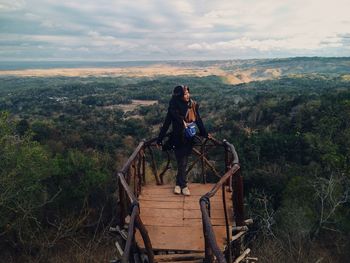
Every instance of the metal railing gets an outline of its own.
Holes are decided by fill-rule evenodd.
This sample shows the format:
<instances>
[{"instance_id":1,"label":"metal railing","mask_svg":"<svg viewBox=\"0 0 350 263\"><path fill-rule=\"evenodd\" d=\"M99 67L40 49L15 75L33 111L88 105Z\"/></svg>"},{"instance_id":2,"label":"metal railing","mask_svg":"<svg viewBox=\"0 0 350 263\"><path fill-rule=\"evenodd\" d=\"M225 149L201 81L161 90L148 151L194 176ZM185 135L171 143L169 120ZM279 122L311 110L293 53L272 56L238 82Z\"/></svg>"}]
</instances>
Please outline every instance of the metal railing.
<instances>
[{"instance_id":1,"label":"metal railing","mask_svg":"<svg viewBox=\"0 0 350 263\"><path fill-rule=\"evenodd\" d=\"M232 193L232 199L234 211L234 217L236 226L240 226L244 225L243 214L243 189L242 178L239 172L240 169L238 156L233 145L225 141L219 141L214 138L202 140L197 138L196 147L193 148L193 153L198 157L188 166L187 174L192 170L196 163L200 162L202 178L202 183L206 183L207 179L206 172L207 167L216 176L220 178L211 191L207 193L200 198L200 207L202 214L203 230L205 241L205 256L206 262L213 262L213 256L215 256L218 262L232 262L232 258L238 256L233 254L231 250L230 229L225 194L225 185L228 186ZM120 219L121 226L125 224L128 217L128 234L121 262L128 263L131 249L135 244L135 233L137 228L142 236L149 263L154 263L154 255L150 238L140 216L140 211L138 197L141 192L142 186L146 184L146 152L148 152L150 157L150 163L156 183L159 185L163 184L163 177L167 170L170 169L170 153L166 152L168 161L162 171L158 171L152 147L156 146L156 138L146 141L141 141L137 147L128 159L121 170L117 174L119 185ZM225 215L225 219L227 242L227 247L226 257L217 245L213 228L210 218L210 198L214 196L221 187ZM225 173L222 177L206 156L206 150L213 146L223 147L225 155ZM209 145L210 141L214 145Z\"/></svg>"}]
</instances>

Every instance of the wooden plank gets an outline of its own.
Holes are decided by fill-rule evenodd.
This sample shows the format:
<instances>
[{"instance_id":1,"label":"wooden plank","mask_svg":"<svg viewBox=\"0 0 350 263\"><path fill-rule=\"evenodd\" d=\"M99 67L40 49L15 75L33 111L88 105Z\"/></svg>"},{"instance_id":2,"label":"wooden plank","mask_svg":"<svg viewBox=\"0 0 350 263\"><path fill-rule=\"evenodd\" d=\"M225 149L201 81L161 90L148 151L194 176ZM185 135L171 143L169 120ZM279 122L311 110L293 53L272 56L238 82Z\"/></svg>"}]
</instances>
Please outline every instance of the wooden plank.
<instances>
[{"instance_id":1,"label":"wooden plank","mask_svg":"<svg viewBox=\"0 0 350 263\"><path fill-rule=\"evenodd\" d=\"M161 201L157 201L151 200L153 201L145 200L141 200L140 204L140 208L142 205L142 208L157 208L174 209L182 209L184 206L183 202L173 202Z\"/></svg>"},{"instance_id":2,"label":"wooden plank","mask_svg":"<svg viewBox=\"0 0 350 263\"><path fill-rule=\"evenodd\" d=\"M146 229L148 225L157 226L192 226L197 225L201 226L202 224L202 219L198 218L187 218L183 219L177 218L164 218L154 217L146 216L148 217L142 216L142 220L146 227ZM212 217L211 222L213 226L225 226L225 219L223 218L213 218ZM233 223L233 219L232 219L228 221L231 226Z\"/></svg>"},{"instance_id":3,"label":"wooden plank","mask_svg":"<svg viewBox=\"0 0 350 263\"><path fill-rule=\"evenodd\" d=\"M141 196L142 195L158 195L169 194L173 194L173 190L174 186L171 186L167 185L165 186L146 186L142 188ZM197 195L201 196L210 191L214 186L214 184L189 184L188 186L190 190L192 196L197 196ZM221 189L217 192L216 196L220 196L221 198ZM227 193L229 197L231 195L228 191Z\"/></svg>"},{"instance_id":4,"label":"wooden plank","mask_svg":"<svg viewBox=\"0 0 350 263\"><path fill-rule=\"evenodd\" d=\"M170 184L159 185L153 184L148 184L142 188L153 189L172 189L175 187Z\"/></svg>"},{"instance_id":5,"label":"wooden plank","mask_svg":"<svg viewBox=\"0 0 350 263\"><path fill-rule=\"evenodd\" d=\"M170 193L165 194L157 194L153 195L147 194L143 194L138 197L139 201L143 200L154 201L158 201L177 202L191 202L199 204L199 201L201 196L192 196L177 195L172 193ZM215 196L210 199L211 202L221 202L222 204L222 197L220 196ZM226 200L227 204L232 204L232 201L226 197Z\"/></svg>"},{"instance_id":6,"label":"wooden plank","mask_svg":"<svg viewBox=\"0 0 350 263\"><path fill-rule=\"evenodd\" d=\"M179 262L184 261L189 262L189 260L202 259L204 258L204 253L187 253L185 254L170 254L158 255L154 255L154 258L155 262Z\"/></svg>"},{"instance_id":7,"label":"wooden plank","mask_svg":"<svg viewBox=\"0 0 350 263\"><path fill-rule=\"evenodd\" d=\"M196 251L204 251L203 229L199 201L200 197L212 189L213 184L190 184L191 196L175 195L173 192L173 186L169 185L158 186L154 185L144 187L142 193L139 197L140 205L140 216L149 234L154 250L173 250ZM225 222L221 191L220 189L217 194L211 200L211 220L219 247L223 250L226 238ZM229 222L233 224L231 193L227 193L226 198L226 203L229 215ZM141 236L137 230L136 235L136 239L140 247L144 247Z\"/></svg>"},{"instance_id":8,"label":"wooden plank","mask_svg":"<svg viewBox=\"0 0 350 263\"><path fill-rule=\"evenodd\" d=\"M141 195L154 195L170 196L174 196L173 189L150 189L146 187L145 186L142 190ZM178 196L181 197L181 195Z\"/></svg>"},{"instance_id":9,"label":"wooden plank","mask_svg":"<svg viewBox=\"0 0 350 263\"><path fill-rule=\"evenodd\" d=\"M139 201L145 200L150 201L159 201L176 202L184 202L184 196L177 195L173 194L170 196L166 196L166 197L159 195L146 195L142 194L144 195L140 195L138 199L139 199Z\"/></svg>"},{"instance_id":10,"label":"wooden plank","mask_svg":"<svg viewBox=\"0 0 350 263\"><path fill-rule=\"evenodd\" d=\"M190 187L191 195L189 196L177 195L173 193L173 186L165 185L167 186L147 186L143 187L142 193L139 197L139 200L161 200L176 201L179 199L191 200L195 201L199 201L199 198L206 193L215 185L211 184L202 185L204 184L190 184L189 189ZM222 200L221 188L213 198L212 196L211 201L218 201ZM231 200L231 193L227 192L226 199Z\"/></svg>"},{"instance_id":11,"label":"wooden plank","mask_svg":"<svg viewBox=\"0 0 350 263\"><path fill-rule=\"evenodd\" d=\"M184 218L202 218L200 210L192 210L184 209ZM224 210L215 209L211 209L211 215L210 213L211 218L225 218ZM228 217L232 217L232 212L230 211L228 211Z\"/></svg>"},{"instance_id":12,"label":"wooden plank","mask_svg":"<svg viewBox=\"0 0 350 263\"><path fill-rule=\"evenodd\" d=\"M238 263L242 261L250 252L251 251L248 247L234 262L234 263Z\"/></svg>"},{"instance_id":13,"label":"wooden plank","mask_svg":"<svg viewBox=\"0 0 350 263\"><path fill-rule=\"evenodd\" d=\"M183 225L185 226L202 225L202 219L200 218L185 218L183 221ZM226 225L225 220L224 218L211 218L211 222L213 226L224 226ZM229 222L230 227L233 223L233 221L232 217L229 221Z\"/></svg>"},{"instance_id":14,"label":"wooden plank","mask_svg":"<svg viewBox=\"0 0 350 263\"><path fill-rule=\"evenodd\" d=\"M156 226L147 226L147 230L151 240L153 249L156 250L172 250L195 251L204 251L204 244L203 231L202 226L190 226L178 227ZM226 232L225 227L221 226L213 226L217 242L220 249L224 248L226 237ZM136 233L136 240L138 244L141 248L145 248L141 237L138 231Z\"/></svg>"},{"instance_id":15,"label":"wooden plank","mask_svg":"<svg viewBox=\"0 0 350 263\"><path fill-rule=\"evenodd\" d=\"M145 186L145 188L150 189L173 189L174 187L174 185L170 184L161 185L149 184ZM194 188L209 189L209 190L216 184L209 184L193 183L189 183L188 186Z\"/></svg>"},{"instance_id":16,"label":"wooden plank","mask_svg":"<svg viewBox=\"0 0 350 263\"><path fill-rule=\"evenodd\" d=\"M142 215L142 220L147 229L148 225L155 226L183 226L184 224L184 219L182 218L174 218L164 217L146 216Z\"/></svg>"},{"instance_id":17,"label":"wooden plank","mask_svg":"<svg viewBox=\"0 0 350 263\"><path fill-rule=\"evenodd\" d=\"M147 217L157 217L174 218L178 218L182 219L184 214L182 209L170 209L152 208L143 208L140 206L140 212L141 220L144 216Z\"/></svg>"},{"instance_id":18,"label":"wooden plank","mask_svg":"<svg viewBox=\"0 0 350 263\"><path fill-rule=\"evenodd\" d=\"M185 200L184 207L184 209L200 209L200 206L199 201L187 200ZM219 209L223 210L223 204L222 200L218 201L210 201L211 209ZM226 201L226 205L228 209L231 208L232 210L232 202L230 205L230 201Z\"/></svg>"}]
</instances>

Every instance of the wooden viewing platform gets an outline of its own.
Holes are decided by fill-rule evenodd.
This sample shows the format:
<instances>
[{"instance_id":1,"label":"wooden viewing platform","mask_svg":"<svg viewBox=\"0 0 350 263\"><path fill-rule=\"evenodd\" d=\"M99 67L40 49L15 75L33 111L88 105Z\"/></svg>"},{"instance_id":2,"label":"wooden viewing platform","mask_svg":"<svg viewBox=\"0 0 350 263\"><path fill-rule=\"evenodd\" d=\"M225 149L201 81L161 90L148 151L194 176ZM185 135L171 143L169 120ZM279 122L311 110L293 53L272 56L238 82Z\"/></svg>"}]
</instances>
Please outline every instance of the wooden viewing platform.
<instances>
[{"instance_id":1,"label":"wooden viewing platform","mask_svg":"<svg viewBox=\"0 0 350 263\"><path fill-rule=\"evenodd\" d=\"M207 193L213 188L214 184L189 184L189 188L191 192L191 196L175 195L173 192L174 185L147 185L143 187L139 197L140 211L140 216L147 230L152 243L153 250L158 251L164 250L169 251L183 251L204 252L204 246L203 227L199 201L200 197ZM211 200L211 218L217 243L222 251L227 243L226 238L225 217L222 198L221 188L218 193ZM226 193L226 203L228 210L229 225L233 224L231 193ZM141 249L145 247L140 234L137 231L136 240Z\"/></svg>"},{"instance_id":2,"label":"wooden viewing platform","mask_svg":"<svg viewBox=\"0 0 350 263\"><path fill-rule=\"evenodd\" d=\"M188 167L187 174L197 164L200 168L200 183L189 183L191 196L177 195L173 193L174 185L164 184L163 176L170 168L170 153L166 152L167 160L161 170L158 169L154 152L156 137L148 141L141 141L120 171L116 173L118 181L118 206L119 224L110 230L116 232L116 240L115 244L117 255L115 262L128 263L183 262L192 263L196 262L221 263L255 262L254 258L249 258L250 248L245 249L244 237L248 230L248 220L244 220L243 187L243 180L240 170L239 159L234 146L225 140L221 142L213 138L203 140L197 138L192 152L196 157ZM207 155L208 151L215 147L223 156L222 161L211 161ZM147 167L151 168L155 182L151 183L146 175ZM215 184L207 183L214 180L215 176L217 180Z\"/></svg>"}]
</instances>

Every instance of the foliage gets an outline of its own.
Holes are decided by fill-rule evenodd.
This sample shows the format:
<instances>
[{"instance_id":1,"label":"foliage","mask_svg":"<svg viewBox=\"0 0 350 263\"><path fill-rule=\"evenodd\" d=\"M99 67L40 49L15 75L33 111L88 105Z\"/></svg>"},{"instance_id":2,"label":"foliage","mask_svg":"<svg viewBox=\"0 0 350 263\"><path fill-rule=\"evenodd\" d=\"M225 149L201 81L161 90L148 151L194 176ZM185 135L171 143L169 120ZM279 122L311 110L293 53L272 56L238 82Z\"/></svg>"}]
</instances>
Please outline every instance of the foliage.
<instances>
[{"instance_id":1,"label":"foliage","mask_svg":"<svg viewBox=\"0 0 350 263\"><path fill-rule=\"evenodd\" d=\"M141 139L155 137L163 120L173 86L182 83L189 84L192 96L198 101L202 117L207 128L216 138L225 139L233 143L239 153L244 177L248 214L255 219L255 243L264 249L268 245L276 250L276 262L311 262L315 255L314 250L319 251L328 260L340 261L346 257L346 239L350 234L349 207L350 106L350 82L340 73L325 74L321 65L322 60L316 60L317 67L323 74L301 74L231 86L215 76L199 77L186 76L130 79L109 77L65 78L5 78L0 87L0 110L6 110L10 114L2 114L0 123L1 193L0 206L1 212L0 229L3 239L14 248L19 245L31 248L38 246L38 240L51 240L51 234L72 235L84 226L93 224L101 214L104 221L113 221L112 215L104 212L103 206L112 204L115 185L112 176L115 170L119 169ZM157 104L131 108L134 99L143 100L157 100ZM266 63L264 67L288 61L275 60ZM289 59L292 68L301 61ZM264 76L264 71L258 69L257 74ZM124 106L131 106L130 111L126 112ZM156 161L161 163L161 156L157 156ZM228 63L227 68L234 67Z\"/></svg>"}]
</instances>

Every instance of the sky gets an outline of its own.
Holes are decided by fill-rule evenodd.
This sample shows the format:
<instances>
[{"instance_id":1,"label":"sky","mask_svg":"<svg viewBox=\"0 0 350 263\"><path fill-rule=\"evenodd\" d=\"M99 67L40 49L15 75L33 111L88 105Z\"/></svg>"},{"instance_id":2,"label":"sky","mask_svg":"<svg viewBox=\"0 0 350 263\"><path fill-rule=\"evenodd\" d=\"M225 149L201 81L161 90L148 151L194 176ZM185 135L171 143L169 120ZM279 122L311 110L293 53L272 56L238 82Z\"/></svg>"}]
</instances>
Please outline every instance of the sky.
<instances>
[{"instance_id":1,"label":"sky","mask_svg":"<svg viewBox=\"0 0 350 263\"><path fill-rule=\"evenodd\" d=\"M0 61L19 60L88 60L111 61L156 60L204 60L227 59L269 58L304 56L350 56L350 0L194 0L51 0L0 0Z\"/></svg>"}]
</instances>

